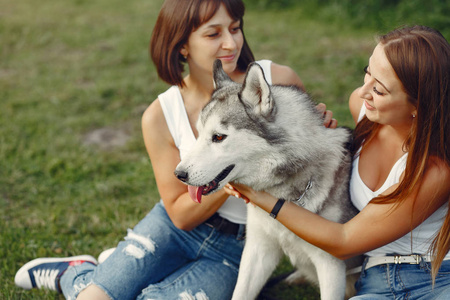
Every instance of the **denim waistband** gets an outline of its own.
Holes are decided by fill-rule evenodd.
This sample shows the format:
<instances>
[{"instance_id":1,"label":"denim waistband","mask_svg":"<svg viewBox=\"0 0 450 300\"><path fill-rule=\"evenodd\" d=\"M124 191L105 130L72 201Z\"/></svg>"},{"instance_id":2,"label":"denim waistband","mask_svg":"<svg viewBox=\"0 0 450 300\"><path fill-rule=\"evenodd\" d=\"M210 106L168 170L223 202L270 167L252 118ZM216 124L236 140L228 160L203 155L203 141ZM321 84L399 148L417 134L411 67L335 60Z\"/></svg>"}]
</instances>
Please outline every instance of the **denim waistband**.
<instances>
[{"instance_id":1,"label":"denim waistband","mask_svg":"<svg viewBox=\"0 0 450 300\"><path fill-rule=\"evenodd\" d=\"M240 231L240 228L246 225L242 225L234 223L220 216L219 214L215 213L215 214L205 221L205 224L210 227L214 228L219 231L225 234L234 235L238 235Z\"/></svg>"},{"instance_id":2,"label":"denim waistband","mask_svg":"<svg viewBox=\"0 0 450 300\"><path fill-rule=\"evenodd\" d=\"M425 256L418 254L412 254L410 255L390 255L379 257L371 257L369 256L364 259L362 266L351 269L347 271L347 275L355 274L376 266L386 264L417 264L415 265L421 264L425 262L430 262L430 259Z\"/></svg>"}]
</instances>

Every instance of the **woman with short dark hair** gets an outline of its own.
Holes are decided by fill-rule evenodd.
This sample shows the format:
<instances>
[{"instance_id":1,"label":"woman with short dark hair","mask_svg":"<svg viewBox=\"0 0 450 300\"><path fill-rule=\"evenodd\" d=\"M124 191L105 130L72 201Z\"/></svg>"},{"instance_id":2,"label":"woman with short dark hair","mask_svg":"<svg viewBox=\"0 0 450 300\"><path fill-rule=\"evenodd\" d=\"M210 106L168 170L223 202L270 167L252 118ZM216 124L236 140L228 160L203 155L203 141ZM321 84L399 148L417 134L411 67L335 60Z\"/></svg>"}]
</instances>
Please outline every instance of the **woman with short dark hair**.
<instances>
[{"instance_id":1,"label":"woman with short dark hair","mask_svg":"<svg viewBox=\"0 0 450 300\"><path fill-rule=\"evenodd\" d=\"M226 73L236 82L243 82L247 66L255 59L245 40L243 28L244 3L240 0L166 0L161 9L151 38L150 52L160 77L172 86L149 106L142 117L142 128L144 140L152 165L161 200L141 222L134 227L106 260L98 265L94 257L84 256L65 258L38 258L24 265L16 274L16 284L24 288L50 288L62 292L67 299L230 299L234 289L244 243L246 216L246 206L242 200L228 195L222 190L206 197L201 205L192 201L187 187L174 176L175 167L194 143L197 136L195 125L201 109L208 102L213 91L213 61L220 59ZM266 60L258 62L264 70L266 78L270 83L303 86L299 77L288 67L275 64ZM189 69L187 75L183 74L186 65Z\"/></svg>"}]
</instances>

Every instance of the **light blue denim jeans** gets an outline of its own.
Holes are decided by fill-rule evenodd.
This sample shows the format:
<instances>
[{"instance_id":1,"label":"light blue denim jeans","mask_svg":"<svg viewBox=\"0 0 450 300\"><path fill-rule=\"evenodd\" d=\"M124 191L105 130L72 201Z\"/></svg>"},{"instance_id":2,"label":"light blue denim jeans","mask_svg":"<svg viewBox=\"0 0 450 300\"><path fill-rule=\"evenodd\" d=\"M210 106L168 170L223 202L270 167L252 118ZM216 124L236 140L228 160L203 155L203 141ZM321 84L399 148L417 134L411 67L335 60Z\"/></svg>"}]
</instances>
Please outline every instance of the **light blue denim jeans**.
<instances>
[{"instance_id":1,"label":"light blue denim jeans","mask_svg":"<svg viewBox=\"0 0 450 300\"><path fill-rule=\"evenodd\" d=\"M450 260L443 261L437 277L434 288L432 287L431 268L431 263L423 261L419 264L415 265L411 264L387 264L375 266L365 270L364 269L367 258L363 264L363 270L359 279L356 284L357 295L350 300L389 300L398 300L402 299L415 300L450 300Z\"/></svg>"},{"instance_id":2,"label":"light blue denim jeans","mask_svg":"<svg viewBox=\"0 0 450 300\"><path fill-rule=\"evenodd\" d=\"M240 260L244 244L245 227L241 226L239 235L226 235L207 225L203 224L191 231L183 231L174 226L162 204L158 203L144 219L136 225L134 229L129 231L124 240L118 244L117 248L106 261L97 266L85 263L68 269L61 278L60 285L66 299L75 299L79 293L90 284L94 284L101 288L112 299L124 300L129 299L162 299L166 300L175 299L230 299L236 282Z\"/></svg>"}]
</instances>

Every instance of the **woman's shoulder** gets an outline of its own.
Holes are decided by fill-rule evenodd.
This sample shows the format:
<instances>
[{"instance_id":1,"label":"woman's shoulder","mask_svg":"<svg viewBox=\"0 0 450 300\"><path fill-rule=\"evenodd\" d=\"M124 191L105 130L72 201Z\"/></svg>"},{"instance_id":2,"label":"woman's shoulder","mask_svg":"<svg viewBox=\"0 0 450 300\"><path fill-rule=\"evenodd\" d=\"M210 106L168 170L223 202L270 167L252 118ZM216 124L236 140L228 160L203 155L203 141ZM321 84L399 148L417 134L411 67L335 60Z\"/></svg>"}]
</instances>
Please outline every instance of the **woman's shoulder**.
<instances>
[{"instance_id":1,"label":"woman's shoulder","mask_svg":"<svg viewBox=\"0 0 450 300\"><path fill-rule=\"evenodd\" d=\"M170 87L169 87L166 91L158 95L158 98L160 102L173 101L173 99L178 98L176 97L181 97L180 93L180 89L178 86L174 85Z\"/></svg>"},{"instance_id":2,"label":"woman's shoulder","mask_svg":"<svg viewBox=\"0 0 450 300\"><path fill-rule=\"evenodd\" d=\"M443 185L450 187L450 165L441 158L433 155L429 157L426 167L427 170L432 170L438 179L439 178L443 181Z\"/></svg>"},{"instance_id":3,"label":"woman's shoulder","mask_svg":"<svg viewBox=\"0 0 450 300\"><path fill-rule=\"evenodd\" d=\"M433 204L436 209L445 203L450 201L450 167L447 162L435 156L430 156L426 165L423 177L419 185L418 192L418 198L426 203L430 203L430 195L434 199Z\"/></svg>"},{"instance_id":4,"label":"woman's shoulder","mask_svg":"<svg viewBox=\"0 0 450 300\"><path fill-rule=\"evenodd\" d=\"M145 143L147 148L151 145L160 147L164 145L173 145L174 143L162 108L161 103L159 97L150 104L144 112L141 119L141 128Z\"/></svg>"},{"instance_id":5,"label":"woman's shoulder","mask_svg":"<svg viewBox=\"0 0 450 300\"><path fill-rule=\"evenodd\" d=\"M147 107L142 116L142 124L143 128L149 128L160 125L163 121L165 124L165 120L161 103L159 98L157 98Z\"/></svg>"},{"instance_id":6,"label":"woman's shoulder","mask_svg":"<svg viewBox=\"0 0 450 300\"><path fill-rule=\"evenodd\" d=\"M302 81L298 75L291 67L284 65L279 64L272 62L271 65L272 80L272 84L277 85L275 84L282 85L294 85L298 87L303 90L305 90L304 86Z\"/></svg>"},{"instance_id":7,"label":"woman's shoulder","mask_svg":"<svg viewBox=\"0 0 450 300\"><path fill-rule=\"evenodd\" d=\"M144 112L142 119L143 124L152 125L159 125L166 122L164 114L164 109L171 106L177 97L181 97L179 92L179 88L176 86L172 86L164 92L158 95L158 96L147 108Z\"/></svg>"}]
</instances>

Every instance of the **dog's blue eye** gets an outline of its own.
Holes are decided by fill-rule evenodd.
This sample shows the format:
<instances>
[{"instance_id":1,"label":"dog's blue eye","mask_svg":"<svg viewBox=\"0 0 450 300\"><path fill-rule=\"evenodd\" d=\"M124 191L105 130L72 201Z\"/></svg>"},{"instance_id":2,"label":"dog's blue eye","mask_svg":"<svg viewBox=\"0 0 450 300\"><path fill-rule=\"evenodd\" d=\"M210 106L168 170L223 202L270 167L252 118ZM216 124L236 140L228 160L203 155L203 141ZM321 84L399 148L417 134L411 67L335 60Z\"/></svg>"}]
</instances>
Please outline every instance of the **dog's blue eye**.
<instances>
[{"instance_id":1,"label":"dog's blue eye","mask_svg":"<svg viewBox=\"0 0 450 300\"><path fill-rule=\"evenodd\" d=\"M212 140L214 143L218 143L223 141L227 136L227 135L218 134L214 134L212 138Z\"/></svg>"}]
</instances>

